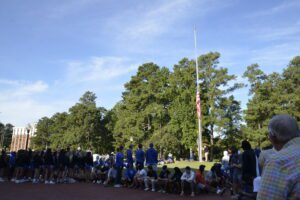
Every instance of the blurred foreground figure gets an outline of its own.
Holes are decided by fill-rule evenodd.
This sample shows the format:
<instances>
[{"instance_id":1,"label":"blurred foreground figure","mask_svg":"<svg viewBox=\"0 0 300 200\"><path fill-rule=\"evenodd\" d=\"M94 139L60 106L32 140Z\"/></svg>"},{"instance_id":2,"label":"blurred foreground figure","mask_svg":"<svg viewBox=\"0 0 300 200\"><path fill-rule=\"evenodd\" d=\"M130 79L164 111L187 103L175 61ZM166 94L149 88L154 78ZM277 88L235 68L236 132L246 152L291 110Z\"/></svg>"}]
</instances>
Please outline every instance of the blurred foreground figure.
<instances>
[{"instance_id":1,"label":"blurred foreground figure","mask_svg":"<svg viewBox=\"0 0 300 200\"><path fill-rule=\"evenodd\" d=\"M277 152L272 157L265 166L262 177L261 187L258 193L257 199L260 200L290 199L300 199L300 134L298 125L296 120L292 117L288 115L278 115L273 117L269 125L269 138Z\"/></svg>"}]
</instances>

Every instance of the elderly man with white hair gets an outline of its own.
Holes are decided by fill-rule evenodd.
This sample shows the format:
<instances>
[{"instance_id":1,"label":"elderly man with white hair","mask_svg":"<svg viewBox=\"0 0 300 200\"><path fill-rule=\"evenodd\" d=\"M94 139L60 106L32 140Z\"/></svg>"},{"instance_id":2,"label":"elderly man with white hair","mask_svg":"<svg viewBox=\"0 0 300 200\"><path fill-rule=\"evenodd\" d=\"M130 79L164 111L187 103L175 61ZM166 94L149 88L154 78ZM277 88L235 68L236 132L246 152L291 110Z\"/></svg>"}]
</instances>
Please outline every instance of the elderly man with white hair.
<instances>
[{"instance_id":1,"label":"elderly man with white hair","mask_svg":"<svg viewBox=\"0 0 300 200\"><path fill-rule=\"evenodd\" d=\"M277 151L267 163L264 169L264 172L262 176L261 186L258 193L257 199L259 200L300 199L300 134L298 125L296 120L292 116L288 115L277 115L271 119L269 126L269 138L274 147Z\"/></svg>"}]
</instances>

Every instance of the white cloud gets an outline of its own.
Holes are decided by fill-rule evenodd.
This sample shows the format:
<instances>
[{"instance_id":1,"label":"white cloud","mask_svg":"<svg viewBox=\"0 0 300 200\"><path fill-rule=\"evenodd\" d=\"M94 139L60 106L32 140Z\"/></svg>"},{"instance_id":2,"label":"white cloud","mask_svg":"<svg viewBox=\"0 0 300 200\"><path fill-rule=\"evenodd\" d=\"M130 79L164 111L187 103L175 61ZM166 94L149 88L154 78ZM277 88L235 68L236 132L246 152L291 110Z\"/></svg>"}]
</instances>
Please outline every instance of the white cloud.
<instances>
[{"instance_id":1,"label":"white cloud","mask_svg":"<svg viewBox=\"0 0 300 200\"><path fill-rule=\"evenodd\" d=\"M16 80L0 79L0 93L2 94L0 97L0 121L6 123L12 123L13 125L20 126L26 125L27 123L35 121L41 117L47 115L51 111L58 106L52 106L46 103L40 103L34 100L34 96L41 93L45 92L48 88L48 86L45 82L40 80L35 82L32 82L20 80Z\"/></svg>"},{"instance_id":2,"label":"white cloud","mask_svg":"<svg viewBox=\"0 0 300 200\"><path fill-rule=\"evenodd\" d=\"M36 101L31 98L27 97L28 98L20 99L15 99L13 98L9 100L4 101L0 101L0 121L4 123L11 123L15 126L24 126L29 123L35 122L42 117L46 116L50 117L53 114L59 111L67 110L67 106L72 105L68 102L64 102L64 101L59 102L57 101L53 101L49 103Z\"/></svg>"},{"instance_id":3,"label":"white cloud","mask_svg":"<svg viewBox=\"0 0 300 200\"><path fill-rule=\"evenodd\" d=\"M71 83L91 82L96 81L106 81L127 74L136 70L138 66L137 64L132 64L129 59L120 57L93 57L86 61L72 61L68 63L67 70L67 80Z\"/></svg>"},{"instance_id":4,"label":"white cloud","mask_svg":"<svg viewBox=\"0 0 300 200\"><path fill-rule=\"evenodd\" d=\"M226 1L226 3L215 0L203 0L199 1L195 0L164 0L162 1L153 1L145 6L138 6L119 13L119 14L107 20L106 25L106 29L109 29L116 33L116 37L119 42L124 43L129 48L139 52L144 50L143 45L152 43L158 37L165 36L167 40L168 35L163 35L169 33L172 37L180 35L187 34L186 29L182 29L183 26L190 25L190 33L192 33L194 23L196 26L199 22L199 17L196 21L197 17L205 16L210 11L219 9L231 5L233 1Z\"/></svg>"},{"instance_id":5,"label":"white cloud","mask_svg":"<svg viewBox=\"0 0 300 200\"><path fill-rule=\"evenodd\" d=\"M14 97L21 96L19 97L31 95L38 93L41 93L47 90L48 89L48 85L43 81L39 80L39 81L33 82L14 80L0 79L0 91L6 95L3 95L2 98L7 98L7 95L12 97ZM1 87L1 85L6 85L6 87Z\"/></svg>"}]
</instances>

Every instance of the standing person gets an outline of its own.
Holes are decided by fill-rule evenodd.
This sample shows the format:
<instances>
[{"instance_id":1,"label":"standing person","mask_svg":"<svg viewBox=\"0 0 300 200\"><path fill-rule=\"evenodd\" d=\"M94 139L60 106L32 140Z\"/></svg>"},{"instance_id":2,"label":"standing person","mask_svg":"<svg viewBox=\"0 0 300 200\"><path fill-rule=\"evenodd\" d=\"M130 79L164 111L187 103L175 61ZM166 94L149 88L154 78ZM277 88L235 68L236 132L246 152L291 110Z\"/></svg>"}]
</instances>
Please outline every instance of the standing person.
<instances>
[{"instance_id":1,"label":"standing person","mask_svg":"<svg viewBox=\"0 0 300 200\"><path fill-rule=\"evenodd\" d=\"M91 174L93 166L93 156L91 152L89 151L88 151L85 156L84 159L84 173L85 181L88 182L91 180Z\"/></svg>"},{"instance_id":2,"label":"standing person","mask_svg":"<svg viewBox=\"0 0 300 200\"><path fill-rule=\"evenodd\" d=\"M122 169L123 171L124 163L124 154L122 153L123 149L123 146L120 146L116 155L116 163L115 163L117 171L117 176L116 178L114 187L118 187L117 188L121 187Z\"/></svg>"},{"instance_id":3,"label":"standing person","mask_svg":"<svg viewBox=\"0 0 300 200\"><path fill-rule=\"evenodd\" d=\"M133 157L132 152L133 146L134 145L130 144L129 148L126 152L127 163L128 165L132 165L133 167Z\"/></svg>"},{"instance_id":4,"label":"standing person","mask_svg":"<svg viewBox=\"0 0 300 200\"><path fill-rule=\"evenodd\" d=\"M142 166L142 168L144 168L145 154L145 152L144 152L142 144L140 144L139 143L138 148L136 152L136 167L138 171L138 165Z\"/></svg>"},{"instance_id":5,"label":"standing person","mask_svg":"<svg viewBox=\"0 0 300 200\"><path fill-rule=\"evenodd\" d=\"M32 161L33 166L34 174L32 183L38 183L39 181L40 174L42 165L42 156L43 156L42 152L36 151L35 151L33 155L33 163Z\"/></svg>"},{"instance_id":6,"label":"standing person","mask_svg":"<svg viewBox=\"0 0 300 200\"><path fill-rule=\"evenodd\" d=\"M10 152L9 160L8 165L9 163L9 178L11 181L15 181L15 177L14 175L16 164L16 152L12 151L13 152Z\"/></svg>"},{"instance_id":7,"label":"standing person","mask_svg":"<svg viewBox=\"0 0 300 200\"><path fill-rule=\"evenodd\" d=\"M261 183L257 198L259 200L291 199L300 199L300 134L299 127L296 120L292 116L288 115L277 115L271 119L268 129L269 133L268 136L270 140L274 147L277 151L273 156L268 162L264 168L262 176Z\"/></svg>"},{"instance_id":8,"label":"standing person","mask_svg":"<svg viewBox=\"0 0 300 200\"><path fill-rule=\"evenodd\" d=\"M205 161L208 162L209 154L209 148L206 146L204 146L204 147Z\"/></svg>"},{"instance_id":9,"label":"standing person","mask_svg":"<svg viewBox=\"0 0 300 200\"><path fill-rule=\"evenodd\" d=\"M191 197L194 197L195 195L194 191L195 179L195 175L194 170L193 172L189 166L188 165L185 169L185 170L181 178L181 194L179 195L183 196L184 194L184 189L187 184L190 187L191 191Z\"/></svg>"},{"instance_id":10,"label":"standing person","mask_svg":"<svg viewBox=\"0 0 300 200\"><path fill-rule=\"evenodd\" d=\"M4 182L4 178L3 180L5 170L7 167L7 158L6 153L4 149L2 149L0 157L0 182Z\"/></svg>"},{"instance_id":11,"label":"standing person","mask_svg":"<svg viewBox=\"0 0 300 200\"><path fill-rule=\"evenodd\" d=\"M232 191L233 195L238 195L238 194L240 190L242 179L242 161L241 157L238 153L238 151L236 147L232 147L231 150L231 156L229 161L230 173L231 178L232 182Z\"/></svg>"},{"instance_id":12,"label":"standing person","mask_svg":"<svg viewBox=\"0 0 300 200\"><path fill-rule=\"evenodd\" d=\"M250 193L254 190L252 190L253 186L253 181L256 176L256 156L254 151L251 147L251 145L248 141L244 140L243 142L242 140L242 148L244 152L242 154L242 173L243 189L245 192Z\"/></svg>"},{"instance_id":13,"label":"standing person","mask_svg":"<svg viewBox=\"0 0 300 200\"><path fill-rule=\"evenodd\" d=\"M148 166L152 166L153 170L156 171L157 171L158 156L158 152L154 149L154 147L153 143L150 143L149 148L146 152L146 165Z\"/></svg>"},{"instance_id":14,"label":"standing person","mask_svg":"<svg viewBox=\"0 0 300 200\"><path fill-rule=\"evenodd\" d=\"M55 183L53 180L54 173L53 175L54 169L54 157L53 157L51 149L50 148L46 150L44 157L45 173L44 177L45 181L45 184L55 184Z\"/></svg>"}]
</instances>

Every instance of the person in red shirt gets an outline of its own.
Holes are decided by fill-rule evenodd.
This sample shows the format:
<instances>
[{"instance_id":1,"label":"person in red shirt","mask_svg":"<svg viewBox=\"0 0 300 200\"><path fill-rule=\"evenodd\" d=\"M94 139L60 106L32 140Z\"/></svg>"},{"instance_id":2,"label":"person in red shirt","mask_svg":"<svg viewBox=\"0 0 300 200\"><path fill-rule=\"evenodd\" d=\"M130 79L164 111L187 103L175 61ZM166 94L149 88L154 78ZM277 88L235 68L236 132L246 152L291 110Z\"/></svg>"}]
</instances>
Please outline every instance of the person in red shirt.
<instances>
[{"instance_id":1,"label":"person in red shirt","mask_svg":"<svg viewBox=\"0 0 300 200\"><path fill-rule=\"evenodd\" d=\"M196 182L197 190L199 191L203 191L207 192L208 191L207 188L205 179L205 175L204 173L205 167L204 165L200 165L199 168L199 170L197 170L196 175Z\"/></svg>"}]
</instances>

